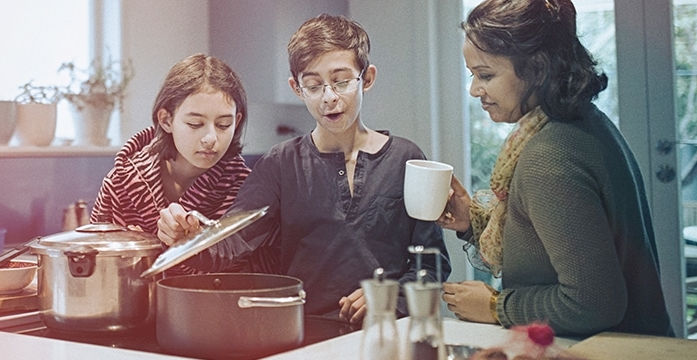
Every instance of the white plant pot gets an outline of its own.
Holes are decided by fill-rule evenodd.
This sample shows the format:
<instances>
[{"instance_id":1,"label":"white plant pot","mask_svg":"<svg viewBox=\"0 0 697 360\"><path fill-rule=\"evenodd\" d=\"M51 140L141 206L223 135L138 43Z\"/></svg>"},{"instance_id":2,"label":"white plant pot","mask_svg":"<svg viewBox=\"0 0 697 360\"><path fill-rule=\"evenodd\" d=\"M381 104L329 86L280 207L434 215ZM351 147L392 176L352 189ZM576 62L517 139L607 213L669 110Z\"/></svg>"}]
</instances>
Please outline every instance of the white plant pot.
<instances>
[{"instance_id":1,"label":"white plant pot","mask_svg":"<svg viewBox=\"0 0 697 360\"><path fill-rule=\"evenodd\" d=\"M48 146L53 141L55 134L57 117L56 116L56 104L26 103L28 104L17 104L16 112L17 116L15 135L19 145Z\"/></svg>"},{"instance_id":2,"label":"white plant pot","mask_svg":"<svg viewBox=\"0 0 697 360\"><path fill-rule=\"evenodd\" d=\"M95 146L109 146L110 140L107 136L111 116L114 106L94 106L89 104L85 104L80 108L71 103L71 111L72 111L76 145Z\"/></svg>"},{"instance_id":3,"label":"white plant pot","mask_svg":"<svg viewBox=\"0 0 697 360\"><path fill-rule=\"evenodd\" d=\"M0 101L0 147L8 144L14 132L16 125L16 102L12 101Z\"/></svg>"}]
</instances>

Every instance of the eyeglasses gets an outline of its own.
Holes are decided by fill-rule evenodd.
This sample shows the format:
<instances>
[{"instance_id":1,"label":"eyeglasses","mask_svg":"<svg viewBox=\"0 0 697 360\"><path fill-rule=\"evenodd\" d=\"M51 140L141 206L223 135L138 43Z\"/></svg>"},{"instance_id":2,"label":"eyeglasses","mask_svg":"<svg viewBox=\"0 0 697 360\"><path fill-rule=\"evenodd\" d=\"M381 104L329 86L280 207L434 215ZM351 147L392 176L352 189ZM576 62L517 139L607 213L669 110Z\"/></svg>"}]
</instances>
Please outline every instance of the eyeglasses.
<instances>
[{"instance_id":1,"label":"eyeglasses","mask_svg":"<svg viewBox=\"0 0 697 360\"><path fill-rule=\"evenodd\" d=\"M324 93L326 87L328 86L332 89L335 94L340 95L346 94L354 92L357 88L358 83L361 81L364 69L359 73L358 77L336 82L329 84L322 84L306 86L298 86L302 91L303 95L307 98L312 99L316 99L321 97Z\"/></svg>"}]
</instances>

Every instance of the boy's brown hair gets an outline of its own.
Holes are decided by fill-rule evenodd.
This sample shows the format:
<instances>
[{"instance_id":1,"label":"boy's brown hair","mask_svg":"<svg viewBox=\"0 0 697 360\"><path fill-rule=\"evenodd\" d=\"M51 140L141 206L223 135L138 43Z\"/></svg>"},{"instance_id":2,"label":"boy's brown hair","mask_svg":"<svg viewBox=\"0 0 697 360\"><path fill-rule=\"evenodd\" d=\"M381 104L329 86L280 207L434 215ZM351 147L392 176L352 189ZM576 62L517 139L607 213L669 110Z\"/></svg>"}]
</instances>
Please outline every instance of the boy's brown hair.
<instances>
[{"instance_id":1,"label":"boy's brown hair","mask_svg":"<svg viewBox=\"0 0 697 360\"><path fill-rule=\"evenodd\" d=\"M327 52L335 50L353 50L359 70L366 69L369 65L370 40L366 32L360 24L343 16L333 16L326 13L305 21L292 36L287 47L290 69L293 78L298 82L298 74L304 70L313 60Z\"/></svg>"}]
</instances>

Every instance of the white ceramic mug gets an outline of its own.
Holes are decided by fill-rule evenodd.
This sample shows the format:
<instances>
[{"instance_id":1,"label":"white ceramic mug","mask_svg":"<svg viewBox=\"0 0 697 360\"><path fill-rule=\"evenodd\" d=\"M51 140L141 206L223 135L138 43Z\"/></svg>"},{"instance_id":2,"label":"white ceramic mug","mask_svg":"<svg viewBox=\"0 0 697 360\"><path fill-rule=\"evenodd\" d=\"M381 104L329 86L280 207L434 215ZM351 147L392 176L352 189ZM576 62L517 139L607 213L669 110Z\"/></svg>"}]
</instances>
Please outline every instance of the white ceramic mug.
<instances>
[{"instance_id":1,"label":"white ceramic mug","mask_svg":"<svg viewBox=\"0 0 697 360\"><path fill-rule=\"evenodd\" d=\"M436 221L444 211L448 198L453 168L451 165L439 162L427 160L408 160L406 164L404 184L404 202L408 215L413 218L428 221Z\"/></svg>"}]
</instances>

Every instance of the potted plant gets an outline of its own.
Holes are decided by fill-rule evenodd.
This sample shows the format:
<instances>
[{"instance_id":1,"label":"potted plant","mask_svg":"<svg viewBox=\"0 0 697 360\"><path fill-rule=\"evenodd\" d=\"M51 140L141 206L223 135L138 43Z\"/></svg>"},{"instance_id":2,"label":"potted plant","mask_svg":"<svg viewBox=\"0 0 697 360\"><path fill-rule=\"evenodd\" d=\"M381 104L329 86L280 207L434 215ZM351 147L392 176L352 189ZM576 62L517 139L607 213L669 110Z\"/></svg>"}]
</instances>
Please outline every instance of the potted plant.
<instances>
[{"instance_id":1,"label":"potted plant","mask_svg":"<svg viewBox=\"0 0 697 360\"><path fill-rule=\"evenodd\" d=\"M56 105L59 98L58 89L54 86L37 86L30 81L20 86L21 92L15 99L16 105L16 122L15 135L20 145L26 145L45 146L50 145L55 135L56 123Z\"/></svg>"},{"instance_id":2,"label":"potted plant","mask_svg":"<svg viewBox=\"0 0 697 360\"><path fill-rule=\"evenodd\" d=\"M16 123L16 102L11 100L0 100L0 146L4 146L8 144L14 132ZM1 235L1 229L0 232Z\"/></svg>"},{"instance_id":3,"label":"potted plant","mask_svg":"<svg viewBox=\"0 0 697 360\"><path fill-rule=\"evenodd\" d=\"M81 69L75 66L73 62L68 62L61 65L58 71L68 73L70 80L68 85L59 89L60 97L66 100L70 103L73 115L76 144L103 146L110 144L106 135L112 113L116 105L122 111L123 100L126 93L126 88L134 74L131 60L122 62L110 60L104 61L100 58L95 58L87 69Z\"/></svg>"}]
</instances>

